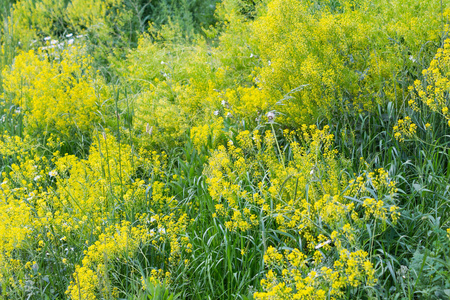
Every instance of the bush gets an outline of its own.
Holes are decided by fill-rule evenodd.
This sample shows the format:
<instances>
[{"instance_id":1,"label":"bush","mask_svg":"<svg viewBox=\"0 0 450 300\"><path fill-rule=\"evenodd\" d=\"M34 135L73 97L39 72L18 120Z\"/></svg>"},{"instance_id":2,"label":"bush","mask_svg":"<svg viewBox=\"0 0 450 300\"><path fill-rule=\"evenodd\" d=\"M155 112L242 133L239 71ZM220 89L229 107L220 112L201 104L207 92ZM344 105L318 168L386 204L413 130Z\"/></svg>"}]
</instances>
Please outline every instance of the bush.
<instances>
[{"instance_id":1,"label":"bush","mask_svg":"<svg viewBox=\"0 0 450 300\"><path fill-rule=\"evenodd\" d=\"M394 2L376 1L369 2L347 1L340 2L316 1L271 1L267 7L267 13L254 22L254 44L263 62L263 66L257 76L260 87L269 91L271 104L281 102L277 109L284 114L285 123L292 125L306 123L310 124L323 117L330 119L338 114L350 114L363 111L374 111L378 105L389 101L402 102L401 93L419 75L415 73L405 74L405 70L417 68L417 64L425 62L428 51L433 52L439 44L443 27L449 21L434 16L440 15L441 7L438 2L434 4L398 1ZM339 3L338 9L332 9L331 3ZM300 90L296 89L301 86L305 87Z\"/></svg>"},{"instance_id":2,"label":"bush","mask_svg":"<svg viewBox=\"0 0 450 300\"><path fill-rule=\"evenodd\" d=\"M102 102L106 100L106 92L99 87L103 84L103 81L90 66L91 58L85 54L85 49L72 46L59 53L55 51L45 52L41 50L36 51L32 50L20 53L15 59L13 64L3 72L3 83L6 101L16 106L19 113L25 115L26 129L27 133L36 137L44 137L51 133L55 134L65 142L75 138L80 139L85 135L89 137L95 123L101 120L98 113L101 108Z\"/></svg>"}]
</instances>

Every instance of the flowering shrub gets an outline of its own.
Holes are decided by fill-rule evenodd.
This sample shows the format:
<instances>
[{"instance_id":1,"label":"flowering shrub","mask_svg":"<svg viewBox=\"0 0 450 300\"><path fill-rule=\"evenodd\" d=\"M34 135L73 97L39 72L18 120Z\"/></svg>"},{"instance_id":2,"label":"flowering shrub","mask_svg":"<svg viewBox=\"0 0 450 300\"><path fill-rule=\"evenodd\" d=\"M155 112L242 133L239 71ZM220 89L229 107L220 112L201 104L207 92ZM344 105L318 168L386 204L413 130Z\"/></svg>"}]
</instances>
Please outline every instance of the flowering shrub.
<instances>
[{"instance_id":1,"label":"flowering shrub","mask_svg":"<svg viewBox=\"0 0 450 300\"><path fill-rule=\"evenodd\" d=\"M190 127L216 124L219 117L231 116L237 120L244 120L252 125L260 113L267 108L265 92L251 87L251 74L253 67L259 63L248 47L249 33L248 29L249 25L242 16L232 10L233 5L224 7L220 6L219 13L224 23L224 32L218 38L219 42L215 47L208 44L203 37L197 36L194 44L180 45L178 41L185 41L177 25L166 26L157 34L151 31L140 38L137 48L128 55L127 62L118 67L120 73L127 78L130 86L138 92L135 97L136 115L135 128L142 133L148 123L152 128L152 140L157 143L180 140ZM222 105L225 101L229 105Z\"/></svg>"},{"instance_id":2,"label":"flowering shrub","mask_svg":"<svg viewBox=\"0 0 450 300\"><path fill-rule=\"evenodd\" d=\"M59 54L55 52L48 56L42 50L23 52L16 57L14 63L11 67L4 70L3 75L3 84L6 97L23 110L26 116L27 128L28 133L32 135L41 135L45 132L56 133L66 140L72 137L75 132L87 134L92 128L92 122L99 121L98 111L104 95L99 90L99 86L103 83L101 79L90 66L90 57L85 55L82 48L70 47Z\"/></svg>"},{"instance_id":3,"label":"flowering shrub","mask_svg":"<svg viewBox=\"0 0 450 300\"><path fill-rule=\"evenodd\" d=\"M319 117L332 117L336 112L345 113L364 110L373 111L379 104L395 100L395 90L402 89L390 78L400 76L404 64L411 65L421 53L422 46L429 41L438 42L443 20L431 17L442 9L438 3L432 5L395 1L387 6L385 1L362 2L356 1L342 1L337 10L329 9L332 2L324 1L322 5L316 5L316 1L294 1L270 1L267 6L267 13L253 23L255 38L254 43L257 48L263 64L257 75L258 85L267 90L271 96L269 101L272 105L281 100L284 105L276 108L286 114L284 123L293 124L312 123ZM306 85L301 91L296 88Z\"/></svg>"},{"instance_id":4,"label":"flowering shrub","mask_svg":"<svg viewBox=\"0 0 450 300\"><path fill-rule=\"evenodd\" d=\"M22 251L34 244L38 252L52 248L58 258L57 261L33 263L42 269L40 273L48 274L53 268L65 265L72 255L67 249L77 247L87 248L85 256L80 265L70 265L74 268L73 282L66 292L74 298L85 297L90 299L104 293L105 284L110 284L108 280L108 261L121 257L131 257L143 245L147 244L151 247L160 247L162 252L170 246L170 251L166 254L161 254L159 263L177 266L180 262L182 253L190 248L185 232L188 221L186 217L168 213L176 204L174 198L166 196L167 190L161 181L164 179L165 155L140 150L139 157L128 145L120 144L109 134L101 134L92 145L88 159L79 159L72 155L61 156L56 151L51 161L38 155L35 148L28 144L29 138L25 140L5 136L6 144L0 144L6 159L20 153L21 157L16 164L12 164L9 172L3 172L1 188L0 203L2 224L0 230L2 276L7 276L16 269L28 263L26 253ZM137 216L140 225L133 225L125 221L105 226L110 219L124 220L129 212L144 208L146 212ZM11 282L12 286L19 291L26 288L22 285L29 274L26 272ZM145 168L149 173L139 174L153 179L150 183L138 178L138 169ZM152 188L151 196L147 196L148 183Z\"/></svg>"},{"instance_id":5,"label":"flowering shrub","mask_svg":"<svg viewBox=\"0 0 450 300\"><path fill-rule=\"evenodd\" d=\"M308 262L305 255L296 248L290 252L286 251L284 255L280 253L272 247L269 247L264 257L266 262L272 269L267 272L266 279L262 280L261 285L265 291L254 293L255 299L327 299L330 297L344 297L343 289L350 287L357 287L362 284L372 286L377 282L374 277L375 271L372 264L367 259L368 253L361 251L350 252L346 249L340 249L339 259L334 262L332 267L324 266L315 270L310 270L307 266ZM276 271L280 272L282 276L278 277Z\"/></svg>"},{"instance_id":6,"label":"flowering shrub","mask_svg":"<svg viewBox=\"0 0 450 300\"><path fill-rule=\"evenodd\" d=\"M118 261L123 260L127 263L133 259L135 255L147 245L155 248L159 251L164 251L165 247L170 246L171 250L167 257L163 257L162 264L166 263L172 266L182 263L179 258L182 252L187 249L189 251L188 239L181 237L186 229L186 217L182 216L177 220L174 215L166 216L156 215L152 218L153 222L147 217L141 216L139 221L149 223L157 223L156 229L150 229L144 224L140 224L132 226L129 222L124 221L120 224L112 225L105 229L104 233L100 234L97 241L87 249L81 265L76 266L73 276L74 280L70 284L66 292L71 299L97 299L109 293L112 297L117 298L120 292L118 283L111 278L113 274L114 264L114 260ZM151 282L161 284L165 279L170 280L170 271L163 274L160 268L158 273L154 268L146 274ZM144 280L142 288L146 289L146 284Z\"/></svg>"},{"instance_id":7,"label":"flowering shrub","mask_svg":"<svg viewBox=\"0 0 450 300\"><path fill-rule=\"evenodd\" d=\"M381 233L388 224L395 224L399 216L398 208L395 204L396 186L384 169L363 172L355 179L350 180L341 169L349 165L333 148L333 135L328 132L328 126L321 131L314 126L305 126L297 132L284 131L284 135L290 141L289 145L291 156L286 160L286 153L281 151L277 139L269 129L262 137L258 132L251 133L247 131L240 132L236 138L237 145L230 141L226 147L220 146L213 154L205 171L209 186L209 192L215 204L214 218L222 221L227 229L234 232L243 232L256 230L269 221L263 221L268 217L276 221L274 230L300 237L303 250L295 248L292 252L286 251L285 256L277 252L274 247L269 247L264 258L266 265L271 268L261 283L266 292L254 294L259 299L283 299L295 296L304 299L314 296L326 299L327 294L335 297L343 295L343 289L350 287L357 287L362 284L372 285L377 281L374 277L375 272L359 235L367 225L377 229L377 223L381 225ZM290 247L296 245L294 241L285 238L285 243ZM333 266L329 266L330 259Z\"/></svg>"},{"instance_id":8,"label":"flowering shrub","mask_svg":"<svg viewBox=\"0 0 450 300\"><path fill-rule=\"evenodd\" d=\"M394 136L397 140L401 141L405 141L405 137L408 138L412 138L416 133L417 125L411 121L411 118L407 116L403 119L398 120L397 124L393 128L394 132Z\"/></svg>"},{"instance_id":9,"label":"flowering shrub","mask_svg":"<svg viewBox=\"0 0 450 300\"><path fill-rule=\"evenodd\" d=\"M449 105L450 105L447 93L450 87L450 79L448 73L450 69L450 39L446 39L441 49L440 47L430 64L429 68L423 70L424 82L417 80L415 81L413 86L410 87L412 98L409 103L413 110L418 112L419 110L417 102L421 102L431 111L441 115L444 119L448 121L448 125L450 126L450 118Z\"/></svg>"}]
</instances>

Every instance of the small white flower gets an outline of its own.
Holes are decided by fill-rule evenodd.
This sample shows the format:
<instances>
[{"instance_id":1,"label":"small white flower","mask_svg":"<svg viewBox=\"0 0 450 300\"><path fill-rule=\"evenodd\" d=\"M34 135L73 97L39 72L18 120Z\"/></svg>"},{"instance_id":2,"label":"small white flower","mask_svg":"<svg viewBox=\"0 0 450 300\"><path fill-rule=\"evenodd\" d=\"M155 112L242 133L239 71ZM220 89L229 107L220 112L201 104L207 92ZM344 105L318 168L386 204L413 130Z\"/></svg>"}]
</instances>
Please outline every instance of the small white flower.
<instances>
[{"instance_id":1,"label":"small white flower","mask_svg":"<svg viewBox=\"0 0 450 300\"><path fill-rule=\"evenodd\" d=\"M69 38L73 36L73 34L71 33L69 34L67 34L66 37Z\"/></svg>"},{"instance_id":2,"label":"small white flower","mask_svg":"<svg viewBox=\"0 0 450 300\"><path fill-rule=\"evenodd\" d=\"M150 220L151 223L155 222L157 220L155 218L151 217Z\"/></svg>"},{"instance_id":3,"label":"small white flower","mask_svg":"<svg viewBox=\"0 0 450 300\"><path fill-rule=\"evenodd\" d=\"M51 171L49 172L49 176L54 177L56 177L58 174L56 170Z\"/></svg>"},{"instance_id":4,"label":"small white flower","mask_svg":"<svg viewBox=\"0 0 450 300\"><path fill-rule=\"evenodd\" d=\"M314 170L313 168L310 172L310 175L313 175L314 174Z\"/></svg>"},{"instance_id":5,"label":"small white flower","mask_svg":"<svg viewBox=\"0 0 450 300\"><path fill-rule=\"evenodd\" d=\"M253 58L255 55L252 53L251 52L250 58Z\"/></svg>"},{"instance_id":6,"label":"small white flower","mask_svg":"<svg viewBox=\"0 0 450 300\"><path fill-rule=\"evenodd\" d=\"M272 64L270 60L268 62L269 67L270 65L271 67L271 63Z\"/></svg>"},{"instance_id":7,"label":"small white flower","mask_svg":"<svg viewBox=\"0 0 450 300\"><path fill-rule=\"evenodd\" d=\"M410 54L409 58L411 61L415 63L416 62L416 58L415 60L414 57L411 55Z\"/></svg>"},{"instance_id":8,"label":"small white flower","mask_svg":"<svg viewBox=\"0 0 450 300\"><path fill-rule=\"evenodd\" d=\"M214 115L217 116L218 116L220 112L218 111L220 110L216 110L215 112L214 110Z\"/></svg>"},{"instance_id":9,"label":"small white flower","mask_svg":"<svg viewBox=\"0 0 450 300\"><path fill-rule=\"evenodd\" d=\"M275 114L273 111L269 111L271 112L268 112L266 116L267 116L269 122L273 122L275 118L276 115Z\"/></svg>"},{"instance_id":10,"label":"small white flower","mask_svg":"<svg viewBox=\"0 0 450 300\"><path fill-rule=\"evenodd\" d=\"M34 177L34 181L38 181L42 176L40 175L38 175Z\"/></svg>"},{"instance_id":11,"label":"small white flower","mask_svg":"<svg viewBox=\"0 0 450 300\"><path fill-rule=\"evenodd\" d=\"M231 140L230 139L228 143L231 145L234 145L233 141Z\"/></svg>"},{"instance_id":12,"label":"small white flower","mask_svg":"<svg viewBox=\"0 0 450 300\"><path fill-rule=\"evenodd\" d=\"M328 240L324 242L319 244L315 247L316 250L321 248L325 246L326 245L330 244L331 242L331 240Z\"/></svg>"},{"instance_id":13,"label":"small white flower","mask_svg":"<svg viewBox=\"0 0 450 300\"><path fill-rule=\"evenodd\" d=\"M221 105L225 107L226 106L228 105L227 101L223 100L221 101Z\"/></svg>"},{"instance_id":14,"label":"small white flower","mask_svg":"<svg viewBox=\"0 0 450 300\"><path fill-rule=\"evenodd\" d=\"M70 45L74 43L74 39L72 38L73 39L70 39L66 42Z\"/></svg>"},{"instance_id":15,"label":"small white flower","mask_svg":"<svg viewBox=\"0 0 450 300\"><path fill-rule=\"evenodd\" d=\"M166 232L165 228L158 228L158 233L163 234L167 233Z\"/></svg>"},{"instance_id":16,"label":"small white flower","mask_svg":"<svg viewBox=\"0 0 450 300\"><path fill-rule=\"evenodd\" d=\"M51 46L41 47L41 50L46 50L55 48L57 46L52 45L54 46Z\"/></svg>"},{"instance_id":17,"label":"small white flower","mask_svg":"<svg viewBox=\"0 0 450 300\"><path fill-rule=\"evenodd\" d=\"M50 44L53 45L55 45L59 42L56 40L51 40Z\"/></svg>"},{"instance_id":18,"label":"small white flower","mask_svg":"<svg viewBox=\"0 0 450 300\"><path fill-rule=\"evenodd\" d=\"M153 127L154 126L150 126L147 122L146 124L146 133L150 135L152 135Z\"/></svg>"},{"instance_id":19,"label":"small white flower","mask_svg":"<svg viewBox=\"0 0 450 300\"><path fill-rule=\"evenodd\" d=\"M229 111L226 116L226 117L230 118L228 117L232 117L232 115Z\"/></svg>"},{"instance_id":20,"label":"small white flower","mask_svg":"<svg viewBox=\"0 0 450 300\"><path fill-rule=\"evenodd\" d=\"M166 63L163 61L161 61L161 65L164 65Z\"/></svg>"},{"instance_id":21,"label":"small white flower","mask_svg":"<svg viewBox=\"0 0 450 300\"><path fill-rule=\"evenodd\" d=\"M45 36L44 41L48 41L52 38L49 36L47 37L46 38Z\"/></svg>"}]
</instances>

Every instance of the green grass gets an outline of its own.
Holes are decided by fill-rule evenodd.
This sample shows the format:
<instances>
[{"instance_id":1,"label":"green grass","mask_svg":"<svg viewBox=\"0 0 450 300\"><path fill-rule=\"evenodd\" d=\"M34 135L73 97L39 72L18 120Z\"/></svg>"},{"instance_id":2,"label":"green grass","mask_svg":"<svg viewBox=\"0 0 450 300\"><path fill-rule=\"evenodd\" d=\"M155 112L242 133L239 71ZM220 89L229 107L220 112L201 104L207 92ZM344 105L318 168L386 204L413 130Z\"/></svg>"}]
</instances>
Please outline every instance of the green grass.
<instances>
[{"instance_id":1,"label":"green grass","mask_svg":"<svg viewBox=\"0 0 450 300\"><path fill-rule=\"evenodd\" d=\"M269 270L265 256L270 245L282 252L296 248L308 254L308 273L315 268L308 242L296 229L281 230L275 216L265 213L257 204L250 207L257 212L258 225L247 230L229 230L225 218L212 217L217 211L216 205L226 203L225 199L215 200L210 194L206 170L220 145L231 150L230 142L239 145L237 136L245 130L268 130L276 136L273 147L263 141L261 150L254 145L243 154L250 162L247 173L234 181L240 190L252 194L263 193L257 182L272 185L272 166L261 162L264 155L274 154L275 160L285 167L294 165L293 143L282 134L284 129L299 130L301 125L265 122L266 111L258 111L258 121L234 114L225 117L218 136L207 135L206 142L198 146L188 130L173 138L169 127L157 122L142 130L138 99L165 100L172 107L183 109L191 104L200 111L197 116L187 114L188 128L207 123L205 112L226 111L226 92L241 86L263 88L247 76L259 73L264 64L250 44L256 42L235 28L249 24L264 14L265 2L258 4L253 1L223 1L223 6L216 1L161 1L126 1L126 7L137 13L137 23L130 28L120 28L103 41L91 31L85 41L97 58L92 66L106 78L109 99L103 99L108 107L98 112L101 122L91 125L92 132L75 133L64 145L54 146L47 144L48 136L42 133L26 143L32 150L5 152L13 146L9 136L25 137L27 133L27 112L13 103L15 95L4 94L5 88L0 84L0 151L0 181L12 181L18 193L12 192L3 198L2 206L21 198L35 217L43 206L27 196L36 188L36 177L29 177L26 162L31 160L43 170L41 192L46 196L47 219L57 218L58 210L56 200L65 190L49 172L55 168L60 156L75 155L80 161L89 161L92 143L103 143L102 133L112 134L118 142L117 149L103 148L97 166L104 169L103 176L90 178L92 185L85 185L86 197L98 182L110 201L99 229L101 233L109 226L125 220L136 226L142 221L137 214L187 216L187 227L176 238L186 238L191 246L182 244L175 263L170 262L175 240L163 240L164 235L151 220L144 226L157 233L152 239L140 241L135 251L105 257L105 272L95 293L104 299L253 299L255 293L264 289L262 282ZM352 247L366 251L375 271L377 283L372 286L362 283L356 287L343 287L342 299L448 299L450 295L450 166L450 129L445 118L421 102L415 111L408 104L412 94L407 89L417 80L426 81L421 71L429 66L435 46L442 47L447 32L441 33L442 45L433 45L431 41L423 45L419 64L404 63L402 71L386 79L386 83L397 83L394 98L379 104L374 111L350 111L319 118L315 124L320 128L329 125L337 152L349 163L340 172L340 176L352 178L379 168L386 169L398 189L394 196L380 192L380 200L398 205L400 214L397 224L364 218L363 201L370 196L347 195L345 200L355 204L357 216L364 222ZM17 260L21 267L9 269L0 255L0 299L64 299L77 265L81 265L86 251L100 238L88 222L64 238L57 224L37 228L21 247L0 254ZM20 45L9 18L11 1L2 1L0 5L1 36L0 69L13 66L15 56L28 46ZM277 197L267 196L273 206L297 199L297 190L290 194L288 187L298 174L284 179ZM394 125L407 116L417 125L417 132L401 141L395 137ZM217 93L210 107L201 106L209 92L196 93L205 74L218 82L211 90ZM314 1L311 10L317 12L326 9L336 14L344 13L342 1ZM149 77L130 84L128 70L136 70L147 62L154 69L141 73ZM312 220L315 232L324 233L328 239L333 227L320 219ZM155 25L143 49L135 49L150 20ZM160 195L176 201L176 206L159 207L151 202ZM322 252L326 265L331 267L339 257L337 251ZM303 191L307 199L314 188L320 189L323 180L319 177ZM152 283L152 272L160 269L172 275ZM129 157L134 173L128 177L121 173ZM161 167L157 166L151 152L167 157ZM219 82L217 69L228 67L223 80ZM173 122L178 111L166 114L167 123ZM141 178L144 186L133 191L131 186ZM377 187L367 189L367 194L378 198ZM65 187L70 195L77 189L74 183ZM172 30L181 38L165 39ZM302 142L303 138L298 131L292 141ZM235 8L233 19L222 19ZM158 62L171 58L175 66ZM63 176L76 176L74 170L68 170ZM24 178L8 174L16 169ZM238 202L244 207L244 197L236 196ZM449 106L450 97L447 90L444 101ZM87 166L84 174L89 174L94 162ZM158 191L156 182L162 182L164 190ZM119 45L116 52L107 45ZM195 105L188 101L190 96L195 97ZM132 155L123 152L129 146ZM143 54L154 55L146 60ZM157 45L146 53L152 43ZM196 60L189 60L190 52ZM122 35L130 29L132 34Z\"/></svg>"}]
</instances>

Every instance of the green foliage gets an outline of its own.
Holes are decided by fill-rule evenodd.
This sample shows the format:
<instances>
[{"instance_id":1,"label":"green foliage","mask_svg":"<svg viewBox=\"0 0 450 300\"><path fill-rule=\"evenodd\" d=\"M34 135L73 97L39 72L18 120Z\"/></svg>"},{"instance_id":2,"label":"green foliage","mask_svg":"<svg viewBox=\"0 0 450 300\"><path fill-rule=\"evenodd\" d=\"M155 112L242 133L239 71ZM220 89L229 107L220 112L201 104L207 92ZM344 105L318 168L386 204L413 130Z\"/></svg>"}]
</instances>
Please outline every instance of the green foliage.
<instances>
[{"instance_id":1,"label":"green foliage","mask_svg":"<svg viewBox=\"0 0 450 300\"><path fill-rule=\"evenodd\" d=\"M214 23L214 13L216 0L202 1L173 1L113 0L103 1L81 0L21 0L14 4L11 13L10 21L14 29L14 38L20 41L23 49L45 44L43 40L47 37L53 38L55 45L66 39L72 41L76 38L82 37L86 41L90 54L94 57L96 69L100 69L109 79L115 78L108 65L113 59L123 59L128 48L136 46L139 34L144 32L151 23L158 28L165 24L177 23L184 35L191 35Z\"/></svg>"},{"instance_id":2,"label":"green foliage","mask_svg":"<svg viewBox=\"0 0 450 300\"><path fill-rule=\"evenodd\" d=\"M145 293L147 297L143 296L139 296L143 298L137 298L139 299L160 300L175 300L180 299L180 294L170 294L168 289L164 283L160 285L161 284L156 284L156 285L149 282L147 287L148 291Z\"/></svg>"},{"instance_id":3,"label":"green foliage","mask_svg":"<svg viewBox=\"0 0 450 300\"><path fill-rule=\"evenodd\" d=\"M176 23L180 25L183 33L187 34L191 34L194 32L201 32L202 28L206 28L215 23L214 14L218 0L208 0L204 1L200 0L189 1L185 0L160 0L156 1L142 1L141 5L144 10L145 19L151 22L159 25L168 24L169 22Z\"/></svg>"},{"instance_id":4,"label":"green foliage","mask_svg":"<svg viewBox=\"0 0 450 300\"><path fill-rule=\"evenodd\" d=\"M434 17L441 14L441 6L437 2L432 5L425 3L415 5L401 1L392 2L378 1L342 1L339 5L340 9L336 10L336 2L320 1L271 1L267 7L267 12L260 18L254 22L254 43L263 64L257 77L261 87L267 89L270 95L270 102L283 105L275 108L285 114L284 123L297 126L303 123L314 123L316 119L325 117L332 118L338 114L376 110L378 104L384 104L389 101L402 102L401 93L417 77L417 72L404 74L406 69L415 69L413 62L426 63L423 58L434 52L440 41L442 31L449 20ZM296 90L300 85L306 88ZM400 82L407 86L400 86Z\"/></svg>"},{"instance_id":5,"label":"green foliage","mask_svg":"<svg viewBox=\"0 0 450 300\"><path fill-rule=\"evenodd\" d=\"M243 18L235 14L231 14L226 18L224 32L220 35L216 46L209 45L203 37L197 36L193 43L187 42L178 23L163 27L157 34L153 31L141 38L136 49L130 52L126 62L117 66L121 75L132 90L136 112L134 126L138 132L143 132L148 128L152 128L151 143L163 143L166 147L178 143L190 126L205 126L213 128L220 128L220 118L244 119L248 124L254 124L256 118L261 117L266 107L265 93L252 87L250 77L253 67L259 63L252 55L247 43L249 39L248 25Z\"/></svg>"},{"instance_id":6,"label":"green foliage","mask_svg":"<svg viewBox=\"0 0 450 300\"><path fill-rule=\"evenodd\" d=\"M9 15L10 9L14 1L7 0L0 2L0 22L4 22L2 21Z\"/></svg>"},{"instance_id":7,"label":"green foliage","mask_svg":"<svg viewBox=\"0 0 450 300\"><path fill-rule=\"evenodd\" d=\"M9 299L332 299L448 299L450 292L450 111L450 41L448 37L450 8L445 1L273 0L106 0L9 0L0 2L1 35L0 44L0 298Z\"/></svg>"}]
</instances>

